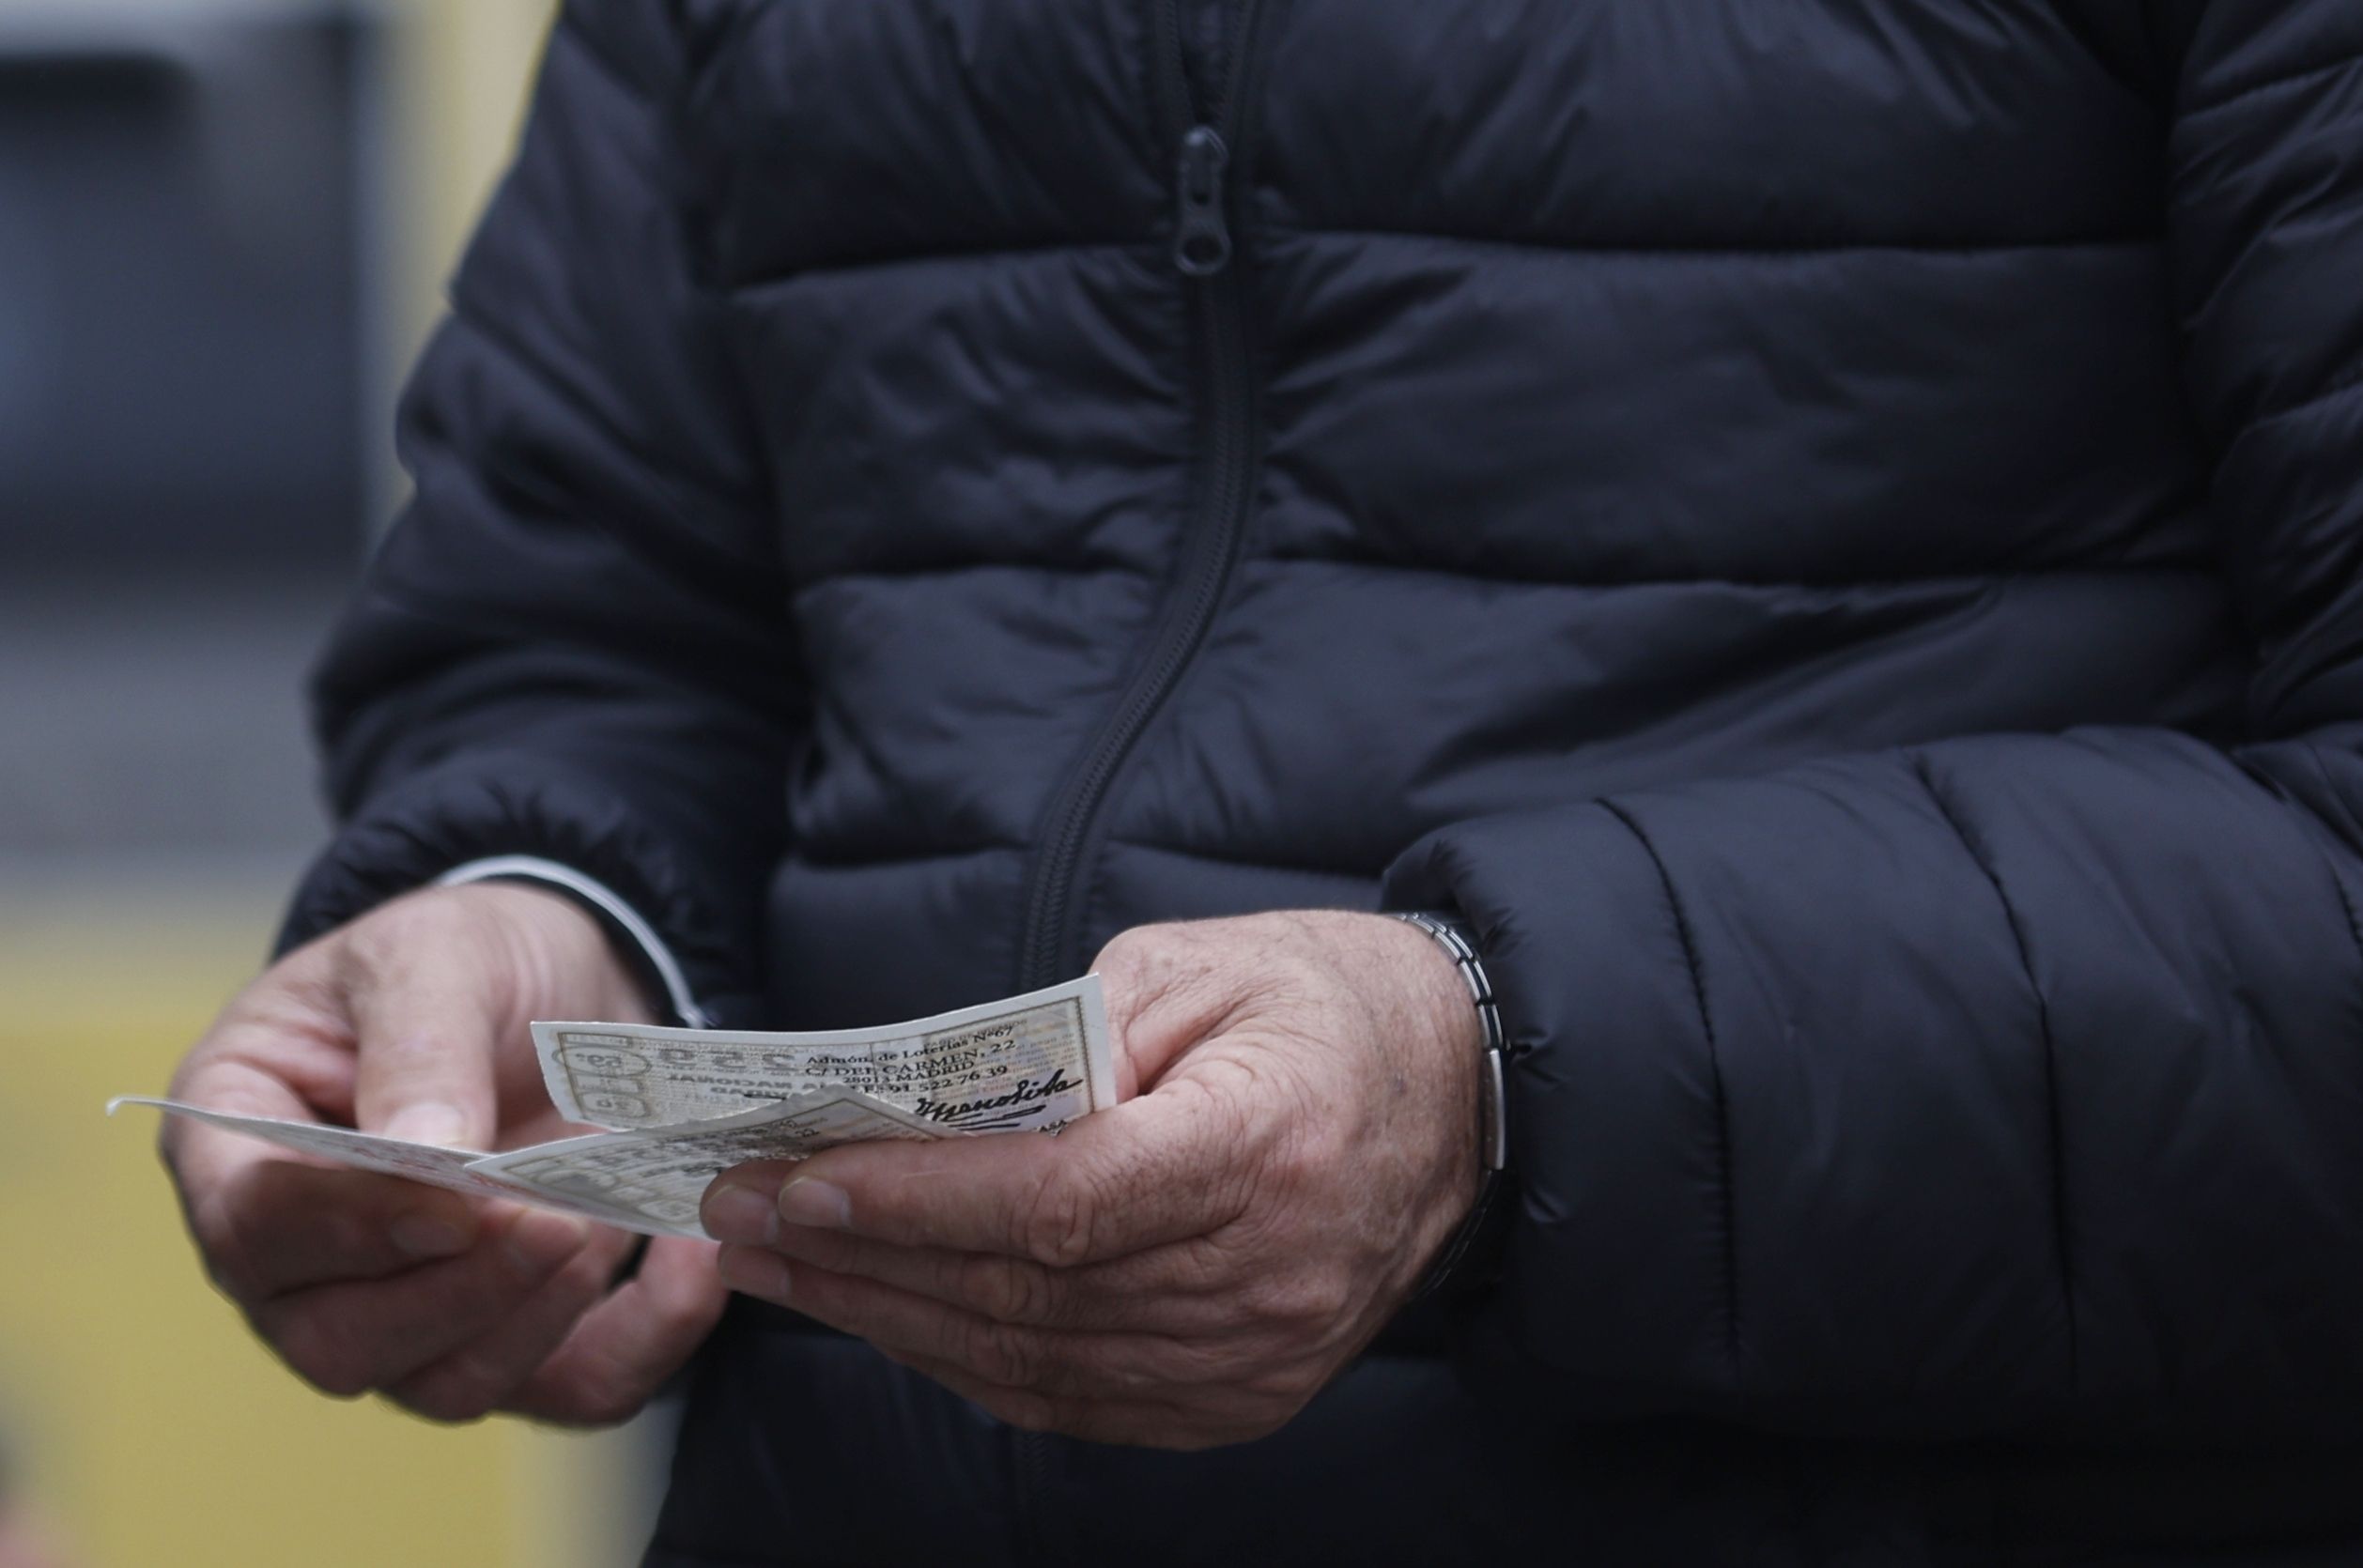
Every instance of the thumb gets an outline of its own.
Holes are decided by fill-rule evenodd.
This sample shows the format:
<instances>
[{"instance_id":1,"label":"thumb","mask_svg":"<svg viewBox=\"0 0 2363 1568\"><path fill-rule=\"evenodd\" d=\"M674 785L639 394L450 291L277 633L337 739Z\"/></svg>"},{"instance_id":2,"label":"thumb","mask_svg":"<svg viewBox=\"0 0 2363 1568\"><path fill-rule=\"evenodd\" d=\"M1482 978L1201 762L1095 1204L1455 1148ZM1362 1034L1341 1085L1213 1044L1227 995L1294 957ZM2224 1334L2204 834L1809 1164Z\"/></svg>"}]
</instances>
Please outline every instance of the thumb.
<instances>
[{"instance_id":1,"label":"thumb","mask_svg":"<svg viewBox=\"0 0 2363 1568\"><path fill-rule=\"evenodd\" d=\"M354 965L346 994L356 1040L355 1120L361 1130L415 1142L467 1149L490 1149L497 1128L495 1047L505 989L490 967L498 944L477 945L454 924L427 930L407 921L398 943L372 943L366 960Z\"/></svg>"}]
</instances>

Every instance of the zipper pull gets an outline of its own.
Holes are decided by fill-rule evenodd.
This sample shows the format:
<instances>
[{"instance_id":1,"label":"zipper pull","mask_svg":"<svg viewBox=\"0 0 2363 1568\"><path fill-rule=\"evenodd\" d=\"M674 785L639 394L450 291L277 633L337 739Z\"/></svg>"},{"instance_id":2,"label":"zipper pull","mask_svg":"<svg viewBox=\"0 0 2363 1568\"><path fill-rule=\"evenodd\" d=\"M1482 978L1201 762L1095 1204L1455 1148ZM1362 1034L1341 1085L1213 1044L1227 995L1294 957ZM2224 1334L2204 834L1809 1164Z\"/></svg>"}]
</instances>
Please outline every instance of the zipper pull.
<instances>
[{"instance_id":1,"label":"zipper pull","mask_svg":"<svg viewBox=\"0 0 2363 1568\"><path fill-rule=\"evenodd\" d=\"M1177 164L1178 223L1173 253L1176 269L1186 277L1206 278L1221 272L1232 257L1232 240L1226 213L1225 185L1229 153L1220 134L1210 125L1196 125L1182 137Z\"/></svg>"}]
</instances>

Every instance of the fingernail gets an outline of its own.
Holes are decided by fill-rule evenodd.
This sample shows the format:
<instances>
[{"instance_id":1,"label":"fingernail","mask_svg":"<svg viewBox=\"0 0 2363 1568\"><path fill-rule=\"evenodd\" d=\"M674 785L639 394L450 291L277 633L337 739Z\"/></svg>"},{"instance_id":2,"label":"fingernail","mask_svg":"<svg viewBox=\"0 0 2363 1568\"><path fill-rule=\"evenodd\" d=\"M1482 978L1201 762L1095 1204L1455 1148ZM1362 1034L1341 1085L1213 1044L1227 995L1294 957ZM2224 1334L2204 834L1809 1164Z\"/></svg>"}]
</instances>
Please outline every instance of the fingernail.
<instances>
[{"instance_id":1,"label":"fingernail","mask_svg":"<svg viewBox=\"0 0 2363 1568\"><path fill-rule=\"evenodd\" d=\"M444 1147L457 1146L464 1139L465 1118L456 1107L442 1102L423 1102L406 1107L393 1117L384 1130L383 1135L390 1138Z\"/></svg>"},{"instance_id":2,"label":"fingernail","mask_svg":"<svg viewBox=\"0 0 2363 1568\"><path fill-rule=\"evenodd\" d=\"M747 1186L727 1186L711 1194L704 1204L703 1221L708 1234L719 1242L766 1245L774 1237L780 1214L776 1203L761 1191Z\"/></svg>"},{"instance_id":3,"label":"fingernail","mask_svg":"<svg viewBox=\"0 0 2363 1568\"><path fill-rule=\"evenodd\" d=\"M782 1304L789 1299L792 1277L788 1264L775 1254L754 1248L730 1247L719 1254L718 1270L725 1284L732 1289Z\"/></svg>"},{"instance_id":4,"label":"fingernail","mask_svg":"<svg viewBox=\"0 0 2363 1568\"><path fill-rule=\"evenodd\" d=\"M777 1207L779 1217L786 1222L814 1228L842 1230L851 1228L850 1198L844 1190L820 1179L798 1176L790 1181L780 1194Z\"/></svg>"},{"instance_id":5,"label":"fingernail","mask_svg":"<svg viewBox=\"0 0 2363 1568\"><path fill-rule=\"evenodd\" d=\"M396 1249L412 1259L424 1260L452 1256L467 1251L472 1239L468 1231L450 1220L424 1214L409 1214L397 1218L390 1227L390 1237Z\"/></svg>"},{"instance_id":6,"label":"fingernail","mask_svg":"<svg viewBox=\"0 0 2363 1568\"><path fill-rule=\"evenodd\" d=\"M533 1211L522 1214L512 1227L506 1241L507 1259L515 1274L531 1282L545 1277L581 1249L590 1235L587 1222L554 1213Z\"/></svg>"}]
</instances>

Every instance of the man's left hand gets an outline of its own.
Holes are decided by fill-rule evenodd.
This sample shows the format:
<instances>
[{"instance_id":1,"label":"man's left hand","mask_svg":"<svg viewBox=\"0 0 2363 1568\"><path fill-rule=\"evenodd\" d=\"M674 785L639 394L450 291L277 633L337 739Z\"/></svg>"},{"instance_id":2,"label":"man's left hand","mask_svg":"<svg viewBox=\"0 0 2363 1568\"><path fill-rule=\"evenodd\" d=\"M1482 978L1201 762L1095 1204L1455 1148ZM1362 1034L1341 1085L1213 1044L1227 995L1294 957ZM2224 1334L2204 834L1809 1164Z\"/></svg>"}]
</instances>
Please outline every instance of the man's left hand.
<instances>
[{"instance_id":1,"label":"man's left hand","mask_svg":"<svg viewBox=\"0 0 2363 1568\"><path fill-rule=\"evenodd\" d=\"M847 1145L795 1165L746 1165L718 1177L703 1207L728 1284L860 1337L1014 1425L1103 1441L1186 1449L1246 1440L1277 1430L1328 1383L1405 1302L1475 1197L1479 1022L1448 955L1424 931L1384 916L1308 911L1135 929L1099 956L1124 1099L1058 1135Z\"/></svg>"}]
</instances>

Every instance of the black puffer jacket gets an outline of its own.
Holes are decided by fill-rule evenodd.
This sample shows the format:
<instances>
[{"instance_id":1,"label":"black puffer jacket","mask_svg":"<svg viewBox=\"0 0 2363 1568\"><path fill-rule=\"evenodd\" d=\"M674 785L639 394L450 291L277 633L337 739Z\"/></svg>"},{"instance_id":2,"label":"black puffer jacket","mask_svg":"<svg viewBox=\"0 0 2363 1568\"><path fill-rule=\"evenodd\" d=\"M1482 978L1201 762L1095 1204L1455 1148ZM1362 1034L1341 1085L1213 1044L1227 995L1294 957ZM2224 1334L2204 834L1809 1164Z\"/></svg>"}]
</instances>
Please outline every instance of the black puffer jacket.
<instances>
[{"instance_id":1,"label":"black puffer jacket","mask_svg":"<svg viewBox=\"0 0 2363 1568\"><path fill-rule=\"evenodd\" d=\"M1069 975L1133 923L1293 905L1455 907L1478 931L1512 1032L1513 1211L1499 1278L1439 1323L1410 1321L1278 1437L1192 1457L1015 1438L944 1393L782 1314L737 1312L701 1364L657 1563L1521 1560L1676 1563L2363 1560L2363 9L2323 0L578 0L559 27L524 153L476 245L408 408L417 502L372 571L320 683L342 832L301 892L289 934L314 933L463 859L506 851L564 859L625 893L671 938L713 1010L739 1023L825 1026L904 1017Z\"/></svg>"}]
</instances>

